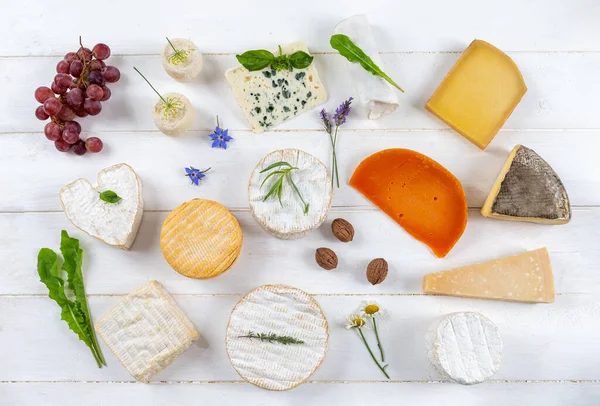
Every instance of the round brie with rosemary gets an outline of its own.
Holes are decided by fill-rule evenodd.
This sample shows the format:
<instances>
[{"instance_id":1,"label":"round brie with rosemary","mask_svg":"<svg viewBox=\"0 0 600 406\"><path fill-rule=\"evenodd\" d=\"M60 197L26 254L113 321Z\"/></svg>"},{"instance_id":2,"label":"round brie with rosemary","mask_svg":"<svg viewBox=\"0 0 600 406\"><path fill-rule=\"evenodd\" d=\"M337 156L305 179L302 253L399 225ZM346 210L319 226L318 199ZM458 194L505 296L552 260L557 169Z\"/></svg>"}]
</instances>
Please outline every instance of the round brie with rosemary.
<instances>
[{"instance_id":1,"label":"round brie with rosemary","mask_svg":"<svg viewBox=\"0 0 600 406\"><path fill-rule=\"evenodd\" d=\"M307 293L298 289L281 285L264 285L252 291L239 301L231 313L226 334L226 349L233 367L244 380L265 389L282 391L294 388L307 380L320 366L327 352L329 334L327 321L318 303Z\"/></svg>"},{"instance_id":2,"label":"round brie with rosemary","mask_svg":"<svg viewBox=\"0 0 600 406\"><path fill-rule=\"evenodd\" d=\"M178 93L166 93L158 100L154 106L152 115L155 124L162 133L172 136L178 136L188 131L193 125L195 121L195 112L192 104L186 97Z\"/></svg>"},{"instance_id":3,"label":"round brie with rosemary","mask_svg":"<svg viewBox=\"0 0 600 406\"><path fill-rule=\"evenodd\" d=\"M170 39L170 43L167 43L164 47L161 56L161 63L166 72L172 77L177 80L190 80L195 78L201 71L203 67L203 57L194 43L186 39Z\"/></svg>"},{"instance_id":4,"label":"round brie with rosemary","mask_svg":"<svg viewBox=\"0 0 600 406\"><path fill-rule=\"evenodd\" d=\"M332 188L331 179L327 167L314 156L298 149L286 149L275 151L269 154L259 162L251 174L248 193L250 210L253 216L262 227L277 238L286 239L295 239L303 237L323 223L330 209L332 200ZM268 168L278 162L279 166Z\"/></svg>"}]
</instances>

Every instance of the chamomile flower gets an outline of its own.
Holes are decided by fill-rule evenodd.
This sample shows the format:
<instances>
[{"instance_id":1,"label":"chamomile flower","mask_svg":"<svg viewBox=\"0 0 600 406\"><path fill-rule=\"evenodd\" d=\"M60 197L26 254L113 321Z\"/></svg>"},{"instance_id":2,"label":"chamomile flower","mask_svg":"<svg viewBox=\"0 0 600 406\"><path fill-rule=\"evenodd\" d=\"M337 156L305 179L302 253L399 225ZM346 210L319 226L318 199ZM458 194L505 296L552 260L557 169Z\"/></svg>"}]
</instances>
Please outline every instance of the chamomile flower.
<instances>
[{"instance_id":1,"label":"chamomile flower","mask_svg":"<svg viewBox=\"0 0 600 406\"><path fill-rule=\"evenodd\" d=\"M385 369L387 365L381 363L377 360L367 341L363 330L367 329L368 325L364 315L360 313L353 313L348 316L348 321L346 325L347 330L353 329L359 334L357 334L363 342L366 348L372 359L377 366L380 370L386 377L386 378L391 379ZM383 353L378 338L378 345L383 359ZM373 310L375 308L369 308L369 310ZM372 320L374 323L375 319L373 317ZM377 324L373 323L374 326ZM376 309L379 311L379 308Z\"/></svg>"},{"instance_id":2,"label":"chamomile flower","mask_svg":"<svg viewBox=\"0 0 600 406\"><path fill-rule=\"evenodd\" d=\"M356 328L360 329L366 326L366 320L359 314L350 314L352 315L348 316L348 321L346 325L346 329L351 329Z\"/></svg>"},{"instance_id":3,"label":"chamomile flower","mask_svg":"<svg viewBox=\"0 0 600 406\"><path fill-rule=\"evenodd\" d=\"M360 313L362 317L367 318L372 318L376 317L380 318L385 315L383 310L377 302L373 301L365 301L361 303L360 309Z\"/></svg>"}]
</instances>

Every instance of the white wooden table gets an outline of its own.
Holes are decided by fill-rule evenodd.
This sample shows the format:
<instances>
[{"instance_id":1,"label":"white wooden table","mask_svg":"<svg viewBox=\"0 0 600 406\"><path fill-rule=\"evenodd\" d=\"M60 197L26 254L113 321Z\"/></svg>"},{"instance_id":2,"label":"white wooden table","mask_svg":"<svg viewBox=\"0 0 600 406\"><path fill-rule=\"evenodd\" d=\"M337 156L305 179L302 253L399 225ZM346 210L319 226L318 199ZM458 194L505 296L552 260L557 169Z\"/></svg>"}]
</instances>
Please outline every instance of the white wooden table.
<instances>
[{"instance_id":1,"label":"white wooden table","mask_svg":"<svg viewBox=\"0 0 600 406\"><path fill-rule=\"evenodd\" d=\"M592 0L508 0L492 3L480 1L317 0L257 2L240 0L151 2L141 1L67 2L67 1L4 2L0 17L0 268L0 405L194 405L201 404L262 405L373 404L384 405L600 405L600 104L600 2ZM338 156L344 182L364 156L388 147L414 148L443 164L463 182L471 209L466 233L448 257L440 261L346 184L336 191L331 218L343 216L354 224L358 234L350 246L333 240L327 224L300 241L280 241L264 233L247 212L246 182L256 162L274 148L301 148L328 162L330 147L314 110L266 134L254 135L249 129L222 74L236 63L234 53L303 39L308 43L329 93L329 110L353 94L342 67L347 63L327 45L334 25L346 16L367 12L390 75L405 89L398 112L379 121L367 121L357 108L341 133ZM36 255L41 246L57 249L62 228L81 240L85 253L84 270L92 313L97 320L126 293L154 278L164 284L203 334L202 340L156 377L152 385L137 384L104 345L108 368L98 369L86 347L67 328L36 274ZM268 392L244 383L229 364L224 346L225 327L232 307L244 293L264 283L285 283L311 292L323 307L331 326L330 350L322 366L305 385L285 393ZM484 153L423 110L425 102L464 49L475 37L486 40L506 51L520 67L529 90L512 116ZM88 47L102 41L112 48L111 62L122 71L121 81L111 87L113 94L100 116L81 120L85 136L98 135L106 142L102 153L81 157L59 153L42 135L43 124L34 117L34 88L51 83L55 65L67 51L76 51L80 34ZM218 200L232 210L242 225L245 237L242 255L234 269L211 281L188 280L173 271L163 259L157 242L161 223L171 209L195 196ZM420 293L420 278L425 274L544 246L550 249L558 294L554 305L532 305L425 296ZM131 252L114 249L77 231L62 214L57 191L78 176L93 180L98 170L121 161L132 165L143 180L146 214ZM518 143L534 149L554 167L565 183L573 205L573 222L564 226L547 226L482 219L479 210L510 150ZM443 314L463 310L480 311L498 324L505 341L505 354L500 372L490 382L469 388L447 382L425 360L424 333L431 322ZM389 358L391 382L384 381L356 336L343 328L345 316L364 299L376 299L389 313L380 331ZM175 139L163 135L154 128L150 113L156 97L132 68L135 64L161 92L177 91L189 96L199 114L192 133ZM205 54L205 69L198 81L179 84L165 75L158 58L165 36L192 38ZM211 149L207 135L217 113L235 139L228 151ZM364 278L365 265L374 257L386 257L391 268L387 281L373 288ZM339 269L327 273L314 265L314 248L329 245L341 257ZM182 169L186 166L214 168L198 187L191 186Z\"/></svg>"}]
</instances>

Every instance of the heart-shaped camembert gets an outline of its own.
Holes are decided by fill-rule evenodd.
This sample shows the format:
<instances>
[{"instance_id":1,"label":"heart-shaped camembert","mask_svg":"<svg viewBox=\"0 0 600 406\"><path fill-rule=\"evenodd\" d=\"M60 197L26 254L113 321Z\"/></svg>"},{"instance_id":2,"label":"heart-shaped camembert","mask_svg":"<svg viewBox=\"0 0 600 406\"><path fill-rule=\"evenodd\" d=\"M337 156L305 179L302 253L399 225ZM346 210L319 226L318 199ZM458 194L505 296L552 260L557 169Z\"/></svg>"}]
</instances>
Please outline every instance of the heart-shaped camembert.
<instances>
[{"instance_id":1,"label":"heart-shaped camembert","mask_svg":"<svg viewBox=\"0 0 600 406\"><path fill-rule=\"evenodd\" d=\"M143 214L142 183L136 173L129 165L122 163L104 169L97 175L97 185L93 186L87 179L79 179L64 187L60 193L60 200L67 218L78 228L92 236L108 244L125 249L129 249L135 239ZM100 193L110 190L114 192L122 199L115 203L110 203L100 199Z\"/></svg>"}]
</instances>

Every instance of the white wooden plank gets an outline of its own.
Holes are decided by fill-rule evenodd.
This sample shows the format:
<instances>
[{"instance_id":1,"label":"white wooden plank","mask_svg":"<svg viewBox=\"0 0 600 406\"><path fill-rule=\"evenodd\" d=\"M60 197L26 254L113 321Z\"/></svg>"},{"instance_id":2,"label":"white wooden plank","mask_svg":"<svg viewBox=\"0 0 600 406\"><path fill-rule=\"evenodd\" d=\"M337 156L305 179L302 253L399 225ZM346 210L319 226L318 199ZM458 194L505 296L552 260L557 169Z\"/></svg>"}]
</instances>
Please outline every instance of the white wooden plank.
<instances>
[{"instance_id":1,"label":"white wooden plank","mask_svg":"<svg viewBox=\"0 0 600 406\"><path fill-rule=\"evenodd\" d=\"M252 387L248 384L156 384L150 385L114 383L81 384L73 383L48 383L8 384L0 385L0 392L7 403L24 406L36 406L42 404L49 406L109 405L125 403L130 406L142 406L172 404L180 406L196 406L200 404L239 404L240 400L249 405L278 406L289 406L303 404L318 405L325 404L325 399L335 399L335 405L364 405L374 402L382 406L403 404L429 406L480 406L533 405L556 406L596 406L600 391L600 384L575 382L537 383L492 383L466 387L450 384L413 383L395 384L376 383L354 384L337 384L307 383L291 391L275 393Z\"/></svg>"},{"instance_id":2,"label":"white wooden plank","mask_svg":"<svg viewBox=\"0 0 600 406\"><path fill-rule=\"evenodd\" d=\"M600 305L596 295L561 296L554 305L533 305L435 297L378 297L378 304L388 312L387 320L380 320L380 334L390 366L387 370L393 380L444 380L428 363L424 346L424 335L432 322L446 313L458 311L479 311L497 324L503 336L504 356L501 368L494 380L594 380L599 378L597 365L600 361L597 343L600 338ZM0 381L129 381L133 380L104 345L103 349L108 368L98 369L89 351L60 319L58 307L47 298L0 298L0 318L3 328L0 334L0 359L4 360L0 373ZM175 298L201 332L203 338L153 379L159 381L195 380L200 381L241 381L229 363L223 343L229 314L239 296L185 296ZM370 359L356 331L344 329L345 317L360 305L360 297L317 297L330 324L330 347L324 363L311 380L357 381L386 380ZM119 297L92 297L89 302L96 320L118 302ZM372 339L372 331L366 334Z\"/></svg>"},{"instance_id":3,"label":"white wooden plank","mask_svg":"<svg viewBox=\"0 0 600 406\"><path fill-rule=\"evenodd\" d=\"M464 0L453 2L417 2L401 3L390 0L373 0L366 8L362 2L331 0L326 5L317 0L306 0L301 4L241 2L231 0L198 4L192 0L178 1L176 5L155 3L149 10L148 3L141 0L122 2L108 2L106 7L95 7L91 2L72 7L68 1L58 0L52 3L36 1L33 7L9 7L2 12L0 31L3 37L12 39L0 44L0 55L63 54L78 47L77 35L82 34L86 44L92 45L98 41L108 43L118 53L159 53L166 35L188 37L196 41L202 50L210 52L236 52L268 46L275 47L279 42L303 38L318 50L330 50L328 41L335 24L344 18L359 13L367 13L376 30L376 36L382 50L432 51L461 49L463 43L478 37L510 50L598 50L596 21L599 13L598 4L592 0L550 1L539 0L524 2L516 0L505 1L500 4L483 4L475 0ZM56 23L49 29L48 21Z\"/></svg>"},{"instance_id":4,"label":"white wooden plank","mask_svg":"<svg viewBox=\"0 0 600 406\"><path fill-rule=\"evenodd\" d=\"M133 70L133 65L139 68L160 92L176 91L185 94L197 109L196 129L214 128L216 114L220 115L223 124L232 129L250 129L224 77L224 71L238 64L233 55L212 55L206 57L205 68L198 80L190 82L176 82L165 73L157 56L132 56L112 58L108 60L122 71L121 81L111 85L112 97L106 102L100 115L81 120L84 131L157 131L150 114L158 98L142 78ZM600 53L517 53L511 54L523 73L528 91L505 125L505 129L524 129L600 128L600 118L590 106L600 92L600 83L595 79L600 66ZM344 128L353 129L433 129L448 128L445 124L424 109L424 105L460 55L456 53L395 53L382 55L387 73L407 90L399 96L401 106L394 113L376 121L367 120L365 111L357 108ZM44 123L35 118L34 111L38 104L32 95L37 86L48 86L54 78L56 65L60 58L17 58L3 59L0 63L0 77L4 79L4 90L19 97L5 97L0 100L0 110L6 119L0 121L0 132L42 132ZM346 69L347 61L338 55L316 55L315 62L329 94L329 101L322 106L332 110L344 100L354 95ZM317 108L279 126L277 130L322 130ZM452 137L461 137L452 131Z\"/></svg>"},{"instance_id":5,"label":"white wooden plank","mask_svg":"<svg viewBox=\"0 0 600 406\"><path fill-rule=\"evenodd\" d=\"M279 283L298 287L318 294L420 294L422 275L547 246L552 260L556 291L560 293L600 293L600 251L596 248L600 236L600 208L575 209L572 223L560 226L551 226L486 219L472 209L465 234L447 258L440 260L423 244L414 239L381 212L334 212L322 227L301 240L287 241L275 239L260 228L248 212L235 212L244 232L244 241L241 256L234 268L219 277L208 280L188 279L173 271L163 258L159 245L160 228L167 213L146 212L137 239L130 251L124 251L107 245L74 228L62 213L45 213L21 215L8 214L0 215L0 258L4 259L0 274L0 294L47 294L46 288L39 281L35 266L38 250L44 246L58 250L61 229L65 229L74 237L79 239L85 252L84 269L88 294L124 294L152 279L160 280L170 292L182 294L241 294L258 284ZM378 257L385 257L390 265L390 272L383 283L373 287L366 279L365 272L368 261ZM356 232L355 240L347 245L338 241L330 233L330 221L337 217L344 217L354 225ZM332 248L338 255L340 262L337 270L326 271L318 267L314 259L315 249L323 246Z\"/></svg>"},{"instance_id":6,"label":"white wooden plank","mask_svg":"<svg viewBox=\"0 0 600 406\"><path fill-rule=\"evenodd\" d=\"M273 150L292 147L301 149L313 154L330 166L330 140L324 132L258 135L233 132L234 139L227 150L210 148L210 138L204 133L197 133L181 138L172 138L152 133L101 134L106 146L100 154L81 156L59 153L43 135L17 134L0 136L0 171L5 174L2 187L3 197L0 201L0 211L31 211L62 210L58 197L61 188L80 177L94 181L99 170L123 161L131 165L144 181L145 210L171 210L185 201L198 197L207 198L218 201L230 208L247 208L247 183L251 172L258 161ZM512 148L517 144L523 144L535 150L554 168L564 182L573 205L600 205L600 162L596 155L600 142L598 135L591 132L533 132L503 133L484 153L466 141L447 133L433 132L412 133L386 132L379 133L347 132L340 134L338 149L341 188L334 191L334 206L372 208L371 204L346 183L357 165L370 154L386 148L409 148L430 156L450 170L462 182L470 207L481 207ZM213 167L199 187L192 186L183 168L190 165L199 168Z\"/></svg>"}]
</instances>

